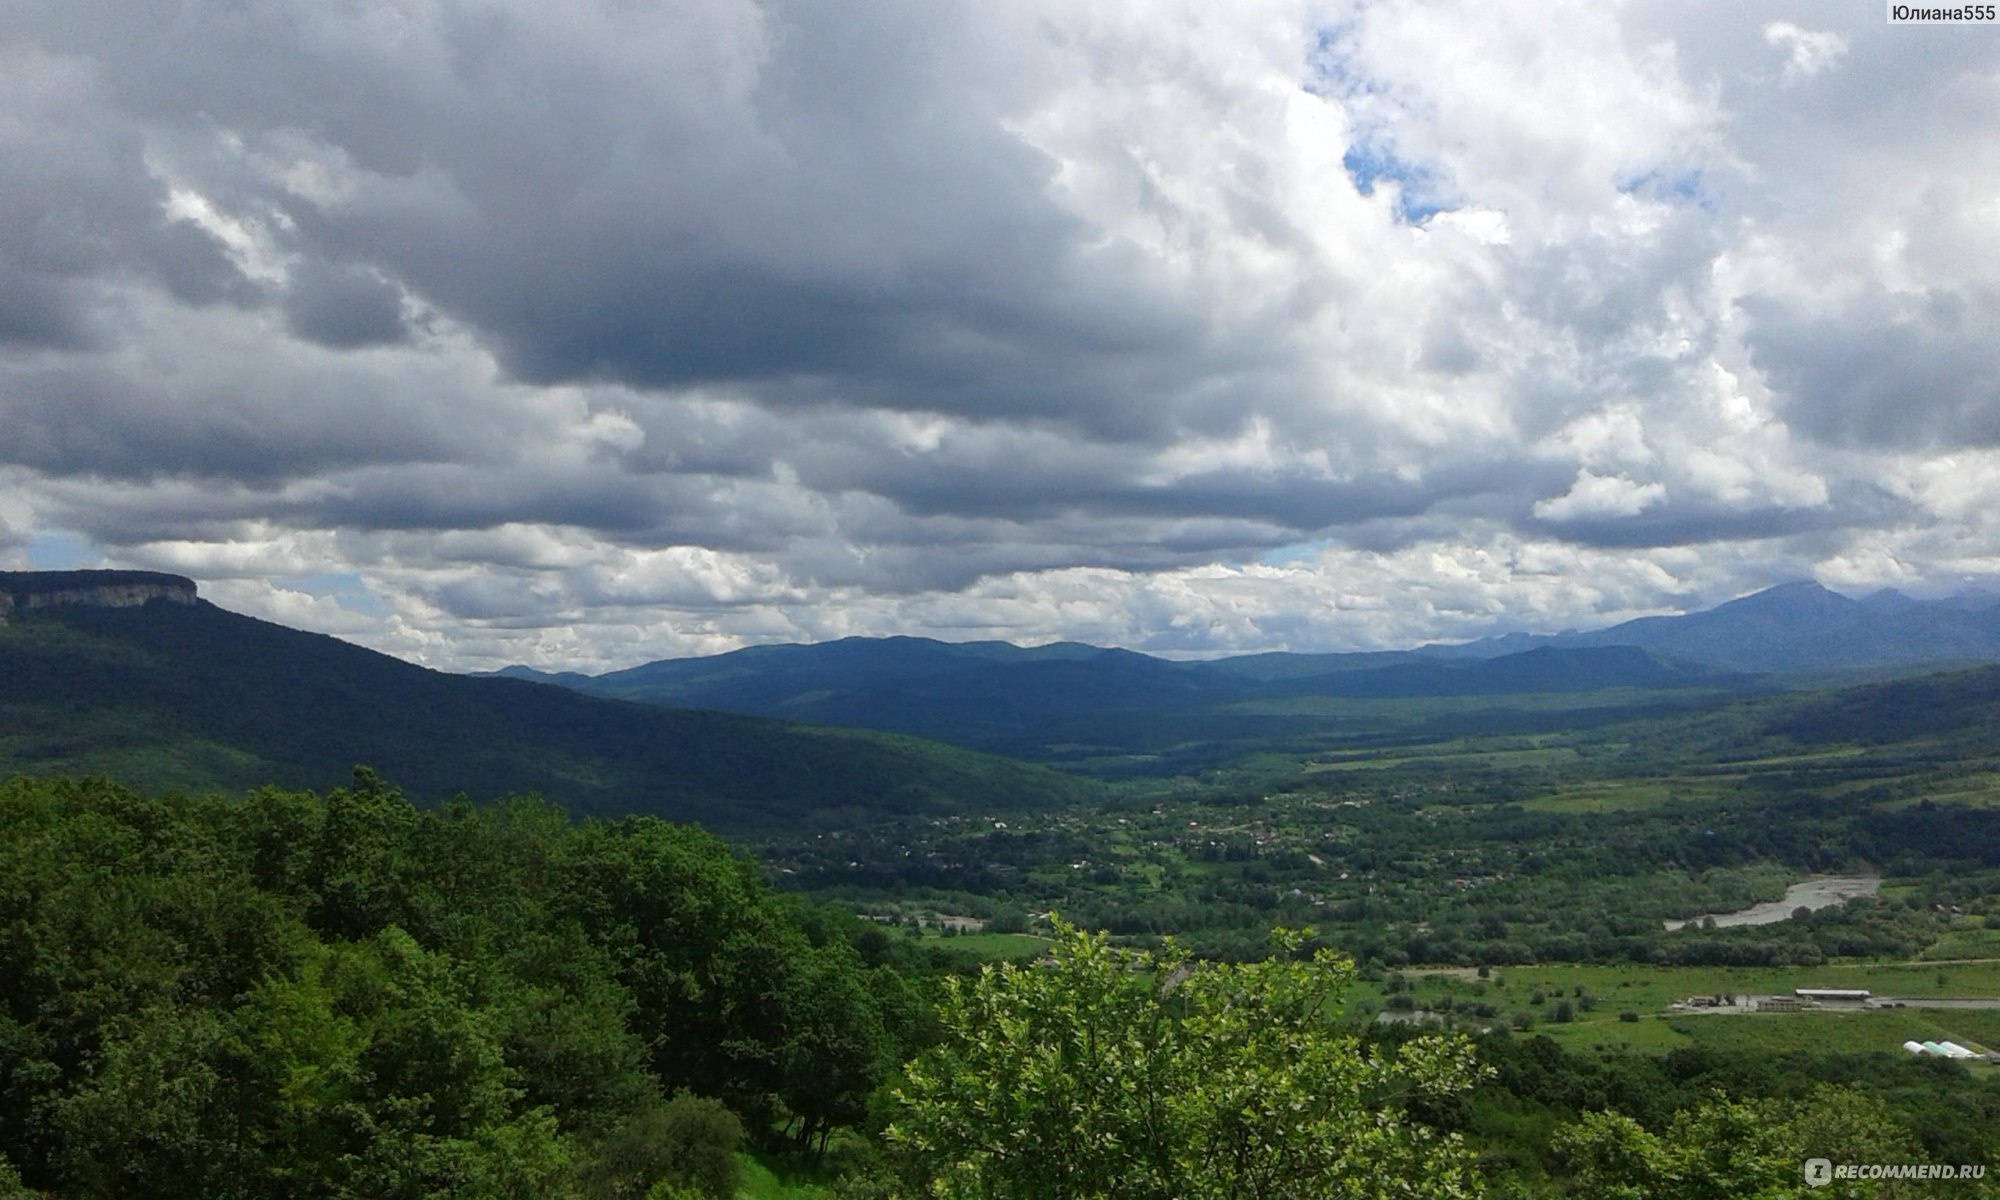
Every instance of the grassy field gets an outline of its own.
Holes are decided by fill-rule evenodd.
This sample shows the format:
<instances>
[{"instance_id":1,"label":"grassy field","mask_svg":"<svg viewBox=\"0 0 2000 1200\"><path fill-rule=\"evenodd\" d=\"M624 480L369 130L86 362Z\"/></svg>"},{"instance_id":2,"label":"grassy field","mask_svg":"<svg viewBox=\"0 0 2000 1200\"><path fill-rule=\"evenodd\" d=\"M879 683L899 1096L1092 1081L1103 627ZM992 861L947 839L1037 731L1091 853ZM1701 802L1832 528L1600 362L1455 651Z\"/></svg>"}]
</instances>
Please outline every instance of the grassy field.
<instances>
[{"instance_id":1,"label":"grassy field","mask_svg":"<svg viewBox=\"0 0 2000 1200\"><path fill-rule=\"evenodd\" d=\"M943 955L957 963L970 964L1031 958L1043 954L1052 943L1048 938L1027 934L997 933L974 933L946 936L927 928L921 944L927 949Z\"/></svg>"},{"instance_id":2,"label":"grassy field","mask_svg":"<svg viewBox=\"0 0 2000 1200\"><path fill-rule=\"evenodd\" d=\"M2000 929L1969 924L1962 928L1955 928L1923 951L1923 957L1931 960L2000 957ZM1977 921L1981 918L1974 917L1966 920Z\"/></svg>"},{"instance_id":3,"label":"grassy field","mask_svg":"<svg viewBox=\"0 0 2000 1200\"><path fill-rule=\"evenodd\" d=\"M2000 959L1977 961L1906 963L1836 963L1815 967L1692 967L1626 964L1602 965L1546 965L1493 968L1490 979L1480 980L1464 969L1406 973L1419 998L1447 994L1465 998L1484 998L1509 1007L1526 1004L1536 991L1551 1001L1580 987L1598 998L1601 1007L1622 1007L1644 1012L1664 1010L1671 1002L1697 995L1734 994L1787 994L1800 987L1864 988L1881 995L1917 997L2000 997ZM1383 984L1358 980L1353 998L1382 998Z\"/></svg>"},{"instance_id":4,"label":"grassy field","mask_svg":"<svg viewBox=\"0 0 2000 1200\"><path fill-rule=\"evenodd\" d=\"M1523 807L1531 810L1566 813L1593 813L1650 809L1687 801L1710 801L1725 795L1727 790L1715 780L1666 777L1657 779L1598 780L1565 787L1549 794L1524 801Z\"/></svg>"},{"instance_id":5,"label":"grassy field","mask_svg":"<svg viewBox=\"0 0 2000 1200\"><path fill-rule=\"evenodd\" d=\"M2000 1014L1992 1010L1947 1010L1903 1009L1844 1012L1824 1011L1788 1014L1764 1014L1648 1016L1632 1024L1605 1017L1602 1012L1583 1014L1573 1024L1544 1023L1534 1029L1573 1050L1627 1050L1652 1054L1694 1045L1745 1054L1901 1053L1904 1041L1953 1041L1974 1050L2000 1050ZM1989 1073L1995 1068L1976 1062L1968 1068Z\"/></svg>"},{"instance_id":6,"label":"grassy field","mask_svg":"<svg viewBox=\"0 0 2000 1200\"><path fill-rule=\"evenodd\" d=\"M1499 1015L1479 1023L1510 1022L1517 1012L1531 1015L1532 1029L1574 1049L1613 1048L1655 1053L1700 1043L1752 1052L1898 1051L1905 1040L1951 1040L1975 1049L2000 1050L2000 1009L1898 1009L1845 1012L1824 1010L1794 1014L1708 1013L1669 1009L1672 1004L1692 996L1789 994L1798 987L1864 988L1884 997L2000 998L2000 960L1914 963L1846 963L1807 968L1723 968L1622 965L1554 965L1495 969L1487 980L1462 970L1407 973L1408 989L1424 1007L1449 995L1457 1011L1474 1004L1494 1005ZM1349 995L1350 1013L1381 1009L1388 999L1388 982L1359 981ZM1555 1021L1556 1007L1567 1001L1573 1020ZM1637 1022L1619 1019L1626 1012L1638 1015Z\"/></svg>"},{"instance_id":7,"label":"grassy field","mask_svg":"<svg viewBox=\"0 0 2000 1200\"><path fill-rule=\"evenodd\" d=\"M1576 761L1576 752L1568 747L1543 747L1496 749L1467 748L1459 749L1441 748L1435 751L1410 755L1380 755L1358 754L1336 758L1322 756L1320 760L1307 763L1303 769L1307 775L1332 772L1386 769L1421 765L1427 768L1450 767L1487 770L1565 765Z\"/></svg>"},{"instance_id":8,"label":"grassy field","mask_svg":"<svg viewBox=\"0 0 2000 1200\"><path fill-rule=\"evenodd\" d=\"M739 1200L821 1200L831 1194L823 1178L805 1178L748 1153L740 1153L738 1157L743 1170L737 1194Z\"/></svg>"}]
</instances>

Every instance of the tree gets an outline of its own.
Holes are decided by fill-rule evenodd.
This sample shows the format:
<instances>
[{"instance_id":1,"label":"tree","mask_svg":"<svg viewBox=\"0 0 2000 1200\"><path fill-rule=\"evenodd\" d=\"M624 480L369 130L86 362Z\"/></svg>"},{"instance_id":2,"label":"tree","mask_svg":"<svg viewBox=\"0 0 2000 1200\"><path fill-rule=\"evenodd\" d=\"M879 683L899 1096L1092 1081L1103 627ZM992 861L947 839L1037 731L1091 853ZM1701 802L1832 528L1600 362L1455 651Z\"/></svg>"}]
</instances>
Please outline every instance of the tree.
<instances>
[{"instance_id":1,"label":"tree","mask_svg":"<svg viewBox=\"0 0 2000 1200\"><path fill-rule=\"evenodd\" d=\"M414 805L398 790L385 783L369 768L356 766L350 787L328 793L308 874L315 895L308 915L314 927L324 935L353 939L363 938L403 919L408 908L409 878L415 866L409 860L410 838L420 819Z\"/></svg>"},{"instance_id":2,"label":"tree","mask_svg":"<svg viewBox=\"0 0 2000 1200\"><path fill-rule=\"evenodd\" d=\"M792 1136L798 1148L819 1157L835 1127L859 1125L868 1117L868 1097L895 1065L898 1058L857 957L846 944L831 944L795 954L779 1001L786 1033L777 1050L780 1098L792 1117Z\"/></svg>"},{"instance_id":3,"label":"tree","mask_svg":"<svg viewBox=\"0 0 2000 1200\"><path fill-rule=\"evenodd\" d=\"M1800 1200L1818 1196L1900 1197L1911 1193L1895 1183L1858 1183L1820 1192L1806 1183L1801 1166L1810 1157L1826 1157L1838 1162L1909 1161L1920 1154L1914 1142L1883 1102L1846 1089L1822 1087L1802 1103L1783 1105L1733 1101L1719 1093L1675 1115L1663 1134L1652 1134L1628 1116L1607 1112L1589 1113L1557 1134L1552 1149L1568 1167L1572 1194L1600 1200Z\"/></svg>"},{"instance_id":4,"label":"tree","mask_svg":"<svg viewBox=\"0 0 2000 1200\"><path fill-rule=\"evenodd\" d=\"M1300 934L1279 934L1279 957L1246 965L1197 962L1172 943L1160 954L1114 950L1106 939L1058 922L1054 957L1039 965L987 967L976 981L950 980L942 1014L945 1042L909 1064L886 1135L917 1192L945 1199L1001 1196L1029 1200L1119 1196L1123 1200L1228 1200L1357 1194L1438 1198L1479 1194L1471 1156L1455 1135L1442 1134L1401 1111L1408 1100L1447 1097L1468 1089L1478 1074L1469 1043L1458 1037L1423 1036L1395 1048L1369 1051L1328 1026L1353 965L1324 950L1302 961Z\"/></svg>"},{"instance_id":5,"label":"tree","mask_svg":"<svg viewBox=\"0 0 2000 1200\"><path fill-rule=\"evenodd\" d=\"M708 1200L727 1200L738 1192L741 1170L736 1155L746 1135L737 1117L718 1101L682 1092L669 1101L644 1105L600 1143L582 1173L583 1193L590 1200L640 1200L656 1193Z\"/></svg>"}]
</instances>

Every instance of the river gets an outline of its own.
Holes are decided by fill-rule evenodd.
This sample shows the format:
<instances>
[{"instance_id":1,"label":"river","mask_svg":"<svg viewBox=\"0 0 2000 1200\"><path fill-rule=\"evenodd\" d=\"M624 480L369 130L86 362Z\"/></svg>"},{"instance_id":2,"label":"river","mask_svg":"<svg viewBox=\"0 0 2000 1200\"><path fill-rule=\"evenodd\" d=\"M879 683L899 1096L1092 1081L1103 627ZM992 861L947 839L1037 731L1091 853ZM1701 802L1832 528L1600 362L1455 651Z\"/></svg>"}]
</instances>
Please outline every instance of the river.
<instances>
[{"instance_id":1,"label":"river","mask_svg":"<svg viewBox=\"0 0 2000 1200\"><path fill-rule=\"evenodd\" d=\"M1686 920L1668 920L1663 922L1665 929L1672 931L1689 924L1698 924L1712 917L1716 926L1723 927L1769 924L1788 919L1798 907L1816 910L1862 896L1872 896L1878 893L1882 881L1880 876L1821 876L1788 886L1783 900L1763 903L1730 913L1707 914Z\"/></svg>"}]
</instances>

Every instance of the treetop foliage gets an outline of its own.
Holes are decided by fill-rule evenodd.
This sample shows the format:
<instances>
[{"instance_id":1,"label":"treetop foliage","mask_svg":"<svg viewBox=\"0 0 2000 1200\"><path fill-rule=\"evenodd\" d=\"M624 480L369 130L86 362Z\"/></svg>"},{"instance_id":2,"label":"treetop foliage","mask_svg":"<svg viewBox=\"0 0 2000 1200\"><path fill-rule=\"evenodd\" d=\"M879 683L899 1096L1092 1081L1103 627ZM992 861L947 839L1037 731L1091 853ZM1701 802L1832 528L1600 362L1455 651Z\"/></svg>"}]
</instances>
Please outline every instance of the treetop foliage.
<instances>
[{"instance_id":1,"label":"treetop foliage","mask_svg":"<svg viewBox=\"0 0 2000 1200\"><path fill-rule=\"evenodd\" d=\"M733 1193L722 1166L746 1134L818 1147L834 1127L863 1120L870 1092L906 1053L915 1004L902 977L864 963L833 918L809 920L795 902L768 894L750 865L709 834L647 818L578 825L536 799L421 811L371 772L358 769L351 785L322 796L268 789L243 797L144 797L102 780L0 783L0 1160L28 1187L55 1196L468 1197L640 1196L661 1182L715 1197ZM648 1155L630 1148L670 1136L678 1150Z\"/></svg>"},{"instance_id":2,"label":"treetop foliage","mask_svg":"<svg viewBox=\"0 0 2000 1200\"><path fill-rule=\"evenodd\" d=\"M1247 965L1198 962L1176 947L1156 953L1115 949L1106 938L1059 924L1057 947L1044 964L989 966L975 982L949 980L941 1016L945 1040L908 1067L887 1140L903 1152L908 1180L921 1193L951 1200L1001 1196L1053 1200L1111 1197L1168 1200L1311 1197L1352 1194L1441 1198L1479 1194L1478 1180L1464 1144L1412 1116L1411 1102L1456 1095L1478 1076L1468 1042L1452 1037L1421 1038L1380 1054L1328 1026L1352 964L1326 951L1300 958L1301 936L1283 933L1275 958Z\"/></svg>"}]
</instances>

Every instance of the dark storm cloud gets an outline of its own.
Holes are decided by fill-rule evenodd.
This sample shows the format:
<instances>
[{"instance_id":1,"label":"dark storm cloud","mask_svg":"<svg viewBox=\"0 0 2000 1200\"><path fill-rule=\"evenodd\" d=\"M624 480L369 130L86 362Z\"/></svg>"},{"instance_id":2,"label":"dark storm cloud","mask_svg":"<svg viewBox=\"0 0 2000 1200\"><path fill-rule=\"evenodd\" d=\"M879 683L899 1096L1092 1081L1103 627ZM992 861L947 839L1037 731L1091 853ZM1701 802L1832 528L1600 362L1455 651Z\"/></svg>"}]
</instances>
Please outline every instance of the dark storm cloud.
<instances>
[{"instance_id":1,"label":"dark storm cloud","mask_svg":"<svg viewBox=\"0 0 2000 1200\"><path fill-rule=\"evenodd\" d=\"M34 276L9 263L0 263L0 270L6 270L7 284L0 292L0 346L11 345L33 347L79 348L89 344L85 306L75 293L76 289L66 281Z\"/></svg>"},{"instance_id":2,"label":"dark storm cloud","mask_svg":"<svg viewBox=\"0 0 2000 1200\"><path fill-rule=\"evenodd\" d=\"M1478 493L1486 484L1503 484L1526 504L1535 473L1531 468L1502 481L1489 470L1441 470L1434 477L1380 471L1352 479L1335 479L1296 468L1271 469L1238 467L1201 470L1167 480L1147 480L1147 464L1111 447L1099 447L1102 469L1092 469L1087 462L1020 461L1012 470L971 471L952 461L883 464L869 474L875 489L915 515L994 515L1023 520L1045 519L1068 513L1093 513L1107 517L1220 518L1259 522L1294 535L1389 517L1414 517L1458 495Z\"/></svg>"},{"instance_id":3,"label":"dark storm cloud","mask_svg":"<svg viewBox=\"0 0 2000 1200\"><path fill-rule=\"evenodd\" d=\"M528 464L510 470L439 466L364 470L339 481L342 486L304 502L292 519L316 525L334 525L374 531L439 532L488 529L513 521L585 528L613 544L644 546L699 544L727 550L774 552L796 537L826 532L797 497L772 488L702 476L631 477L593 469L554 469Z\"/></svg>"},{"instance_id":4,"label":"dark storm cloud","mask_svg":"<svg viewBox=\"0 0 2000 1200\"><path fill-rule=\"evenodd\" d=\"M189 129L218 122L268 162L318 153L353 186L330 199L279 189L216 161L182 161L213 194L282 212L304 264L286 307L295 331L332 345L359 345L395 337L387 280L480 332L516 377L538 384L597 379L653 388L724 381L760 385L764 400L1061 420L1135 439L1236 419L1183 396L1185 382L1228 355L1192 306L1158 289L1144 260L1102 245L1045 196L1057 164L1004 129L1022 87L980 42L985 18L936 6L884 3L859 6L772 5L728 36L712 27L740 8L565 22L559 12L439 10L393 45L365 20L198 3L142 36L109 36L125 6L41 9L43 36L108 59L104 82L126 104ZM624 62L616 38L631 38L652 60Z\"/></svg>"},{"instance_id":5,"label":"dark storm cloud","mask_svg":"<svg viewBox=\"0 0 2000 1200\"><path fill-rule=\"evenodd\" d=\"M167 188L146 166L142 137L125 122L105 110L100 75L86 64L0 41L0 114L0 164L5 171L0 199L0 346L81 349L99 340L91 314L103 285L136 277L158 283L183 302L194 304L253 299L255 290L230 261L223 246L200 228L166 214Z\"/></svg>"},{"instance_id":6,"label":"dark storm cloud","mask_svg":"<svg viewBox=\"0 0 2000 1200\"><path fill-rule=\"evenodd\" d=\"M1784 410L1793 429L1842 448L1928 450L1957 445L2000 447L2000 293L1933 292L1917 296L1876 294L1830 314L1810 314L1772 302L1745 302L1755 321L1751 344L1757 360L1783 398Z\"/></svg>"},{"instance_id":7,"label":"dark storm cloud","mask_svg":"<svg viewBox=\"0 0 2000 1200\"><path fill-rule=\"evenodd\" d=\"M296 273L283 305L289 327L296 336L329 348L345 349L407 342L410 333L403 321L401 290L374 271L350 267L334 267L316 263L305 265Z\"/></svg>"},{"instance_id":8,"label":"dark storm cloud","mask_svg":"<svg viewBox=\"0 0 2000 1200\"><path fill-rule=\"evenodd\" d=\"M213 379L138 382L110 365L13 369L0 362L0 414L9 435L0 443L0 461L59 475L81 475L139 480L184 476L269 483L341 467L477 455L481 432L458 429L447 413L366 388L368 381L273 371L270 364L216 363Z\"/></svg>"},{"instance_id":9,"label":"dark storm cloud","mask_svg":"<svg viewBox=\"0 0 2000 1200\"><path fill-rule=\"evenodd\" d=\"M1634 514L1611 516L1587 515L1558 520L1528 516L1521 521L1522 528L1588 546L1604 548L1649 548L1822 535L1843 530L1884 529L1925 523L1927 519L1918 505L1875 486L1865 484L1843 491L1821 506L1728 505L1710 500L1652 505Z\"/></svg>"}]
</instances>

